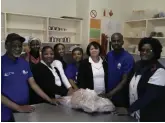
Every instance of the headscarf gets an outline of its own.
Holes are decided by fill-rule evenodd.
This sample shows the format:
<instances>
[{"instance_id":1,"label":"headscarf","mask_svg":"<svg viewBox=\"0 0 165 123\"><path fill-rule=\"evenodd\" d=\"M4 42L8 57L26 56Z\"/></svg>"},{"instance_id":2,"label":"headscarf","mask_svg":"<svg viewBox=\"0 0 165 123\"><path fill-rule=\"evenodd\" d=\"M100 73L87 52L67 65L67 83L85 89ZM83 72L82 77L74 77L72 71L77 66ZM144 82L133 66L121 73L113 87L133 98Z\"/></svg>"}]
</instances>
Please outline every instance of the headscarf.
<instances>
[{"instance_id":1,"label":"headscarf","mask_svg":"<svg viewBox=\"0 0 165 123\"><path fill-rule=\"evenodd\" d=\"M31 37L30 37L28 41L28 45L30 46L30 43L35 40L39 42L41 45L41 40L39 38Z\"/></svg>"},{"instance_id":2,"label":"headscarf","mask_svg":"<svg viewBox=\"0 0 165 123\"><path fill-rule=\"evenodd\" d=\"M72 52L73 52L73 50L77 49L81 49L81 50L83 49L79 46L75 45L71 47L70 47L69 51Z\"/></svg>"}]
</instances>

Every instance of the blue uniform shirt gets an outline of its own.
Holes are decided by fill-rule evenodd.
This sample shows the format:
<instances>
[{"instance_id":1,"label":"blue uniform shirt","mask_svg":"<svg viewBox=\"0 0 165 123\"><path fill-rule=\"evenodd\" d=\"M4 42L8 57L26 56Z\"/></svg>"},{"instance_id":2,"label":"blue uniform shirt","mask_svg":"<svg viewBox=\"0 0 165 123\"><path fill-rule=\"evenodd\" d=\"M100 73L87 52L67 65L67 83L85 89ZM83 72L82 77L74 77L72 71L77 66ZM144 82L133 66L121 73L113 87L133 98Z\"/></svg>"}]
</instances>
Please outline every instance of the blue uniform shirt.
<instances>
[{"instance_id":1,"label":"blue uniform shirt","mask_svg":"<svg viewBox=\"0 0 165 123\"><path fill-rule=\"evenodd\" d=\"M73 64L69 64L65 70L65 73L68 79L71 79L75 81L76 82L77 82L77 78L78 68L77 68L75 63L71 63Z\"/></svg>"},{"instance_id":2,"label":"blue uniform shirt","mask_svg":"<svg viewBox=\"0 0 165 123\"><path fill-rule=\"evenodd\" d=\"M19 58L15 61L11 60L5 53L5 55L1 57L1 94L2 94L17 104L22 105L28 104L29 96L28 79L33 76L32 75L29 65L29 63L24 60L25 59ZM2 104L1 105L1 122L6 121L10 120L10 119L12 115L12 110L10 109L6 106Z\"/></svg>"},{"instance_id":3,"label":"blue uniform shirt","mask_svg":"<svg viewBox=\"0 0 165 123\"><path fill-rule=\"evenodd\" d=\"M122 78L123 75L129 73L133 66L134 65L134 61L133 56L123 49L122 49L121 53L117 54L114 53L116 52L112 51L107 54L108 60L107 58L108 62L108 90L111 91L113 89L121 82Z\"/></svg>"}]
</instances>

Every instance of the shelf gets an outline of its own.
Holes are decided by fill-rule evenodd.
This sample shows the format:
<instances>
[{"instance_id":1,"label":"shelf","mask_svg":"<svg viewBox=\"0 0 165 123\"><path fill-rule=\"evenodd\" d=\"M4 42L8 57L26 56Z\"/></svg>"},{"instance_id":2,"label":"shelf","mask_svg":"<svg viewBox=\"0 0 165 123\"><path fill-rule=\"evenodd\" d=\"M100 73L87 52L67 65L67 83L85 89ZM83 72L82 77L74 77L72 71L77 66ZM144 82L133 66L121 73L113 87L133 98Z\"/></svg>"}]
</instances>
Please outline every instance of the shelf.
<instances>
[{"instance_id":1,"label":"shelf","mask_svg":"<svg viewBox=\"0 0 165 123\"><path fill-rule=\"evenodd\" d=\"M142 19L140 20L129 20L124 23L145 23L146 21L146 19Z\"/></svg>"},{"instance_id":2,"label":"shelf","mask_svg":"<svg viewBox=\"0 0 165 123\"><path fill-rule=\"evenodd\" d=\"M70 44L73 45L71 44L80 45L82 44L78 43L71 43L73 42L69 43L59 42L42 42L42 44L55 44L59 43L66 44Z\"/></svg>"},{"instance_id":3,"label":"shelf","mask_svg":"<svg viewBox=\"0 0 165 123\"><path fill-rule=\"evenodd\" d=\"M140 40L145 37L149 37L152 31L153 32L162 32L165 36L165 17L163 18L151 18L145 19L133 20L125 21L124 24L123 34L124 34L125 45L123 46L127 47L131 45L135 45L138 46ZM165 37L152 37L158 39L161 43L164 48L165 44ZM135 55L137 54L135 53L130 53Z\"/></svg>"},{"instance_id":4,"label":"shelf","mask_svg":"<svg viewBox=\"0 0 165 123\"><path fill-rule=\"evenodd\" d=\"M159 21L165 20L165 17L161 18L154 18L144 19L134 20L130 20L124 22L126 23L136 23L148 21L157 21L161 20Z\"/></svg>"},{"instance_id":5,"label":"shelf","mask_svg":"<svg viewBox=\"0 0 165 123\"><path fill-rule=\"evenodd\" d=\"M146 37L123 37L126 39L141 39ZM165 40L165 37L151 37L154 38L161 40Z\"/></svg>"},{"instance_id":6,"label":"shelf","mask_svg":"<svg viewBox=\"0 0 165 123\"><path fill-rule=\"evenodd\" d=\"M52 46L52 45L58 43L56 42L47 42L49 41L49 37L53 36L56 37L70 37L71 41L70 43L66 43L60 42L64 44L79 45L81 44L82 36L82 21L80 20L72 19L68 19L52 17L46 17L35 15L28 15L21 13L8 13L4 12L6 13L1 13L1 16L4 17L0 20L4 23L1 23L1 31L2 39L4 40L6 35L10 33L17 33L22 36L24 37L28 37L30 36L38 38L43 42L41 43L48 45L48 44ZM55 30L49 30L50 25L51 26L58 27L65 29L67 29L66 31L62 30L59 31ZM73 43L73 42L77 42L78 43Z\"/></svg>"},{"instance_id":7,"label":"shelf","mask_svg":"<svg viewBox=\"0 0 165 123\"><path fill-rule=\"evenodd\" d=\"M153 38L160 39L164 39L165 41L165 37L151 37Z\"/></svg>"},{"instance_id":8,"label":"shelf","mask_svg":"<svg viewBox=\"0 0 165 123\"><path fill-rule=\"evenodd\" d=\"M47 18L59 20L73 21L81 22L80 21L82 20L76 19L63 18L51 17L47 16L35 15L30 14L16 13L6 13L6 14L13 15L22 16L24 16L28 17L26 16L30 17L41 18ZM1 14L5 14L4 12L1 12Z\"/></svg>"},{"instance_id":9,"label":"shelf","mask_svg":"<svg viewBox=\"0 0 165 123\"><path fill-rule=\"evenodd\" d=\"M27 14L19 13L6 13L7 15L20 16L30 17L35 18L44 18L44 19L48 17L45 17L38 15Z\"/></svg>"},{"instance_id":10,"label":"shelf","mask_svg":"<svg viewBox=\"0 0 165 123\"><path fill-rule=\"evenodd\" d=\"M72 34L81 34L76 32L63 31L50 30L48 31L54 33L59 33Z\"/></svg>"},{"instance_id":11,"label":"shelf","mask_svg":"<svg viewBox=\"0 0 165 123\"><path fill-rule=\"evenodd\" d=\"M72 21L79 22L82 20L74 19L61 18L50 17L50 19L57 20Z\"/></svg>"},{"instance_id":12,"label":"shelf","mask_svg":"<svg viewBox=\"0 0 165 123\"><path fill-rule=\"evenodd\" d=\"M47 30L41 29L33 29L21 28L17 28L9 27L6 29L17 30L21 30L34 31L45 31Z\"/></svg>"},{"instance_id":13,"label":"shelf","mask_svg":"<svg viewBox=\"0 0 165 123\"><path fill-rule=\"evenodd\" d=\"M141 39L146 37L131 37L125 36L124 38L130 39L128 38L133 39ZM165 37L153 37L151 38L161 39L165 39Z\"/></svg>"},{"instance_id":14,"label":"shelf","mask_svg":"<svg viewBox=\"0 0 165 123\"><path fill-rule=\"evenodd\" d=\"M160 21L164 20L165 22L165 17L161 18L153 18L147 20L149 21Z\"/></svg>"},{"instance_id":15,"label":"shelf","mask_svg":"<svg viewBox=\"0 0 165 123\"><path fill-rule=\"evenodd\" d=\"M149 20L148 23L150 23L154 26L165 26L165 18L161 18L163 19L159 19Z\"/></svg>"},{"instance_id":16,"label":"shelf","mask_svg":"<svg viewBox=\"0 0 165 123\"><path fill-rule=\"evenodd\" d=\"M130 39L128 38L133 39L141 39L145 37L126 37L128 36L125 37L123 38L127 38Z\"/></svg>"}]
</instances>

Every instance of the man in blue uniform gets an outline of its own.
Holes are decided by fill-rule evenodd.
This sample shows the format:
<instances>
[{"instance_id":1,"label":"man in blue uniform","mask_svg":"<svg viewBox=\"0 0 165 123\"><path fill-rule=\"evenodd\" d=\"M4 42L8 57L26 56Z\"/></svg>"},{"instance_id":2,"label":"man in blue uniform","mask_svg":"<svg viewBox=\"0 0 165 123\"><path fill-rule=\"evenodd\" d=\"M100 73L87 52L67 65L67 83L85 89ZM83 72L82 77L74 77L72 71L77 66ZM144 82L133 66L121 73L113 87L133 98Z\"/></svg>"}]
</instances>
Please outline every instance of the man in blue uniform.
<instances>
[{"instance_id":1,"label":"man in blue uniform","mask_svg":"<svg viewBox=\"0 0 165 123\"><path fill-rule=\"evenodd\" d=\"M127 106L128 100L128 98L126 98L126 92L128 88L126 88L128 77L129 74L133 67L134 63L134 61L133 56L123 49L122 47L124 43L122 34L118 33L114 33L111 37L111 39L113 51L111 51L107 54L108 70L108 88L109 92L106 95L106 97L111 98L114 104L119 107L123 107Z\"/></svg>"},{"instance_id":2,"label":"man in blue uniform","mask_svg":"<svg viewBox=\"0 0 165 123\"><path fill-rule=\"evenodd\" d=\"M13 111L24 112L31 112L35 109L33 107L28 105L29 92L28 83L34 91L49 103L55 103L55 99L50 99L39 87L35 82L32 75L29 65L24 59L20 58L20 55L22 51L23 41L24 43L25 39L19 35L14 33L12 33L7 36L5 43L6 53L5 55L1 57L1 120L2 122L7 121L14 121L13 115L12 113Z\"/></svg>"}]
</instances>

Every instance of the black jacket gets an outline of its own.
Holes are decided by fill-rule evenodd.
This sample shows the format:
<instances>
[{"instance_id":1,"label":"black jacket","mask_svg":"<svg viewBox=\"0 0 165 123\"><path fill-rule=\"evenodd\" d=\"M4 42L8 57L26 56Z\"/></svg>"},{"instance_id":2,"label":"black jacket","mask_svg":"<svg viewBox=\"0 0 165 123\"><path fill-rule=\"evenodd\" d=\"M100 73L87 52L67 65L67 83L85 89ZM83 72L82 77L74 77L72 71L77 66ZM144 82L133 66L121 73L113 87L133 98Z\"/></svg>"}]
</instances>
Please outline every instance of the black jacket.
<instances>
[{"instance_id":1,"label":"black jacket","mask_svg":"<svg viewBox=\"0 0 165 123\"><path fill-rule=\"evenodd\" d=\"M63 84L60 74L57 68L55 68L57 73L61 80L62 84L62 86L60 86L60 87L55 84L55 78L51 71L50 71L48 67L41 63L39 63L35 65L32 69L33 76L36 82L39 86L49 97L54 98L55 98L55 94L61 95L64 96L67 94L67 90ZM34 104L44 102L44 100L40 97L31 89L30 92L30 104Z\"/></svg>"},{"instance_id":2,"label":"black jacket","mask_svg":"<svg viewBox=\"0 0 165 123\"><path fill-rule=\"evenodd\" d=\"M165 121L165 86L161 86L152 84L149 84L148 82L150 78L159 68L163 68L164 70L164 67L157 61L151 64L146 64L144 65L143 66L141 61L138 61L135 66L135 71L133 72L137 73L134 75L142 75L137 87L138 99L137 101L136 101L130 106L129 111L132 112L136 111L140 109L140 121L143 122L160 122Z\"/></svg>"},{"instance_id":3,"label":"black jacket","mask_svg":"<svg viewBox=\"0 0 165 123\"><path fill-rule=\"evenodd\" d=\"M90 89L94 89L93 75L91 63L90 64L89 59L86 59L82 61L79 67L77 79L79 89L80 88L84 88L84 89L88 88ZM108 77L108 66L106 61L103 61L104 76L105 84L105 89L107 93L107 89L108 85L107 87Z\"/></svg>"}]
</instances>

